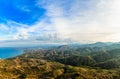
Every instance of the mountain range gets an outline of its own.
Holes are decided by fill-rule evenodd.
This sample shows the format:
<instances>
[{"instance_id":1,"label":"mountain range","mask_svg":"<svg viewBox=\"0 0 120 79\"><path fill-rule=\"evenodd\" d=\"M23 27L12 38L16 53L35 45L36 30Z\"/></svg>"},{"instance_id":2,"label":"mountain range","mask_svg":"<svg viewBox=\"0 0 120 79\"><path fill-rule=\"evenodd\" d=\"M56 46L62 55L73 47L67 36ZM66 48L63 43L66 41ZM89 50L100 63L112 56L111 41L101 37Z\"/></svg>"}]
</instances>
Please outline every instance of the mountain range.
<instances>
[{"instance_id":1,"label":"mountain range","mask_svg":"<svg viewBox=\"0 0 120 79\"><path fill-rule=\"evenodd\" d=\"M86 44L78 45L78 44L54 46L48 48L42 49L36 49L38 48L32 49L33 48L25 49L24 51L25 53L11 58L3 59L0 60L0 79L42 79L120 79L120 43L110 43L96 42L98 43L90 44Z\"/></svg>"}]
</instances>

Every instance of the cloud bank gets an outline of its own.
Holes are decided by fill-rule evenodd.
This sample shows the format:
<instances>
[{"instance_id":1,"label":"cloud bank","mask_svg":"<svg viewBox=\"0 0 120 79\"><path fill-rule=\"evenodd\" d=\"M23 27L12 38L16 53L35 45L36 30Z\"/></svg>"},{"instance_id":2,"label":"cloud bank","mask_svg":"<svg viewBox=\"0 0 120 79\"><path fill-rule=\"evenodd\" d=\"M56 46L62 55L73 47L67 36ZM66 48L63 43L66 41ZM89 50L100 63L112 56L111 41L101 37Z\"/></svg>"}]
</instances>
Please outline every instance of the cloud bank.
<instances>
[{"instance_id":1,"label":"cloud bank","mask_svg":"<svg viewBox=\"0 0 120 79\"><path fill-rule=\"evenodd\" d=\"M73 0L75 1L69 0L62 1L60 0L55 1L51 0L46 0L48 1L43 0L43 2L39 4L41 5L39 6L43 6L47 11L46 15L50 17L50 20L51 22L54 26L59 34L63 36L63 38L70 38L79 41L119 41L120 37L119 38L120 31L119 33L120 24L119 19L120 21L120 1L118 0L82 0Z\"/></svg>"},{"instance_id":2,"label":"cloud bank","mask_svg":"<svg viewBox=\"0 0 120 79\"><path fill-rule=\"evenodd\" d=\"M8 21L7 23L1 23L0 26L0 35L1 35L0 39L3 40L32 40L52 42L60 42L60 40L64 41L65 42L69 41L70 42L74 41L81 42L95 42L99 41L108 42L115 42L120 40L120 35L119 37L120 31L119 32L120 26L120 1L118 0L36 0L36 2L35 4L37 7L45 9L46 13L45 11L44 17L40 18L35 24L31 25L24 24L12 21ZM22 7L21 10L27 10L29 13L28 9Z\"/></svg>"}]
</instances>

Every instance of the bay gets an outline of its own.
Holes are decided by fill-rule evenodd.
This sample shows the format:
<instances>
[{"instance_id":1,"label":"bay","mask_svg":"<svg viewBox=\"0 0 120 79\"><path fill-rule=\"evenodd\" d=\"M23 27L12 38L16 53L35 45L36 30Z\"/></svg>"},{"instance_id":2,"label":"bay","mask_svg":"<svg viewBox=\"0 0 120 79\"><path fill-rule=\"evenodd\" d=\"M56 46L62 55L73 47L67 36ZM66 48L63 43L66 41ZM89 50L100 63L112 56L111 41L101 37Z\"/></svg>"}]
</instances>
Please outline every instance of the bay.
<instances>
[{"instance_id":1,"label":"bay","mask_svg":"<svg viewBox=\"0 0 120 79\"><path fill-rule=\"evenodd\" d=\"M24 49L22 48L10 47L1 47L0 50L0 58L2 59L11 58L9 57L14 57L23 53L24 53Z\"/></svg>"}]
</instances>

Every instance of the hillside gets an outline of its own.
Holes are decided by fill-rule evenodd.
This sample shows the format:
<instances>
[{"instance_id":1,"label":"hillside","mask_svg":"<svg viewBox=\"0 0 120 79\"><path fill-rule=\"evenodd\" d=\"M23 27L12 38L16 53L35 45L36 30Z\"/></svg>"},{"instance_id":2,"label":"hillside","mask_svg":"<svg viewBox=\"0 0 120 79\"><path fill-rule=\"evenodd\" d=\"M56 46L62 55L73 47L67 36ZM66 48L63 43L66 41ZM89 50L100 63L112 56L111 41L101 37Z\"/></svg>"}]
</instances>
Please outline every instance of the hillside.
<instances>
[{"instance_id":1,"label":"hillside","mask_svg":"<svg viewBox=\"0 0 120 79\"><path fill-rule=\"evenodd\" d=\"M1 58L0 63L0 79L120 79L120 49L119 47L111 48L111 44L109 45L102 44L96 43L96 46L95 44L91 45L86 45L74 47L65 45L49 49L27 49L24 54L11 58L10 58L3 60ZM105 46L102 46L103 45Z\"/></svg>"}]
</instances>

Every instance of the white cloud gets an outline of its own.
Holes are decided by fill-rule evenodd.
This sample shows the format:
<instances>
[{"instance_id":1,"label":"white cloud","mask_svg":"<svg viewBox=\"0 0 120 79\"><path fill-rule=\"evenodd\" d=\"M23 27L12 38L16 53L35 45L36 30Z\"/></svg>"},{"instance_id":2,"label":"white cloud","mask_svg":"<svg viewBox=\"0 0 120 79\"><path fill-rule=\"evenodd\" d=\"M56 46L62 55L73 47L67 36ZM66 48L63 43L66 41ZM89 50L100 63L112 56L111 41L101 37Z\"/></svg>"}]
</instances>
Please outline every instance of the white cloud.
<instances>
[{"instance_id":1,"label":"white cloud","mask_svg":"<svg viewBox=\"0 0 120 79\"><path fill-rule=\"evenodd\" d=\"M36 39L49 41L54 39L58 40L69 39L79 41L119 41L120 39L120 35L119 37L120 31L119 33L120 25L120 1L118 0L38 0L37 4L36 5L45 9L46 9L46 17L39 21L35 24L31 26L26 25L13 22L10 22L6 25L10 25L10 28L7 28L6 26L2 26L0 25L2 29L10 30L10 32L8 34L11 36L13 36L13 39ZM14 31L16 32L13 32Z\"/></svg>"},{"instance_id":2,"label":"white cloud","mask_svg":"<svg viewBox=\"0 0 120 79\"><path fill-rule=\"evenodd\" d=\"M52 24L59 34L65 38L69 38L74 39L80 41L84 41L82 40L89 41L119 41L118 36L116 37L120 32L119 33L120 25L120 1L118 0L82 0L56 0L58 1L50 0L39 0L40 6L41 8L41 6L47 10L47 11L46 15L49 17ZM111 38L114 37L114 39ZM40 2L43 1L42 3Z\"/></svg>"}]
</instances>

